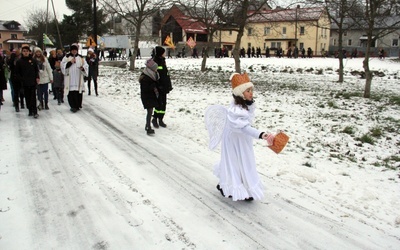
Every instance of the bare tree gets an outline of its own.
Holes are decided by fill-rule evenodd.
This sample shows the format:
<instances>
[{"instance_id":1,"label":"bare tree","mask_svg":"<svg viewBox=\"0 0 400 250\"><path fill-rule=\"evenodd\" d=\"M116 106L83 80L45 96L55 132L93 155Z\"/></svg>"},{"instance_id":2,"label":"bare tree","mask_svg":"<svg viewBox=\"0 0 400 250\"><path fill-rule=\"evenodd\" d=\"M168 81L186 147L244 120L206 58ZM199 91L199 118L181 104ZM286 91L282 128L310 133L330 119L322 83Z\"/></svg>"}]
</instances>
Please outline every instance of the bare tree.
<instances>
[{"instance_id":1,"label":"bare tree","mask_svg":"<svg viewBox=\"0 0 400 250\"><path fill-rule=\"evenodd\" d=\"M53 19L53 15L52 14L47 12L46 9L32 9L32 10L28 12L25 22L29 31L28 30L28 35L31 36L35 37L35 38L38 42L38 46L42 47L43 45L43 33L45 33L48 23L48 19L52 20Z\"/></svg>"},{"instance_id":2,"label":"bare tree","mask_svg":"<svg viewBox=\"0 0 400 250\"><path fill-rule=\"evenodd\" d=\"M363 0L363 15L358 17L359 18L354 18L354 22L358 23L360 27L365 27L364 32L366 32L367 40L367 44L365 56L363 64L366 80L364 92L364 98L370 98L371 92L371 87L373 75L369 67L369 62L372 42L389 34L397 30L400 24L400 20L399 16L392 17L391 15L397 14L400 4L398 1L386 0Z\"/></svg>"},{"instance_id":3,"label":"bare tree","mask_svg":"<svg viewBox=\"0 0 400 250\"><path fill-rule=\"evenodd\" d=\"M227 0L221 0L220 11L220 18L226 20L227 25L223 30L229 30L236 31L237 35L234 48L232 52L235 62L235 72L239 73L241 72L240 57L241 40L243 36L246 27L248 23L250 18L256 15L260 14L260 12L268 2L267 0L245 0L241 1Z\"/></svg>"},{"instance_id":4,"label":"bare tree","mask_svg":"<svg viewBox=\"0 0 400 250\"><path fill-rule=\"evenodd\" d=\"M139 41L140 39L142 26L147 18L151 18L156 13L163 7L171 1L164 0L133 0L129 1L123 0L100 0L99 2L103 5L106 10L110 13L118 14L122 18L134 26L135 30L134 51L137 54ZM130 70L135 70L135 62L136 56L131 56L130 61Z\"/></svg>"},{"instance_id":5,"label":"bare tree","mask_svg":"<svg viewBox=\"0 0 400 250\"><path fill-rule=\"evenodd\" d=\"M203 24L207 33L207 40L206 53L203 54L201 69L202 72L206 71L206 65L207 57L209 50L213 43L213 38L216 31L222 29L222 23L221 23L217 13L219 13L221 6L221 0L189 0L191 1L183 0L178 0L176 3L183 9L185 13L190 19L193 23L197 22Z\"/></svg>"},{"instance_id":6,"label":"bare tree","mask_svg":"<svg viewBox=\"0 0 400 250\"><path fill-rule=\"evenodd\" d=\"M326 10L328 16L332 23L332 25L336 26L338 34L338 48L339 70L339 78L338 82L344 82L344 67L343 60L345 56L343 53L343 34L348 31L355 26L355 22L349 22L350 16L354 15L359 9L359 6L357 0L338 0L334 1L328 0L323 0L323 2L317 1L316 4L322 4Z\"/></svg>"}]
</instances>

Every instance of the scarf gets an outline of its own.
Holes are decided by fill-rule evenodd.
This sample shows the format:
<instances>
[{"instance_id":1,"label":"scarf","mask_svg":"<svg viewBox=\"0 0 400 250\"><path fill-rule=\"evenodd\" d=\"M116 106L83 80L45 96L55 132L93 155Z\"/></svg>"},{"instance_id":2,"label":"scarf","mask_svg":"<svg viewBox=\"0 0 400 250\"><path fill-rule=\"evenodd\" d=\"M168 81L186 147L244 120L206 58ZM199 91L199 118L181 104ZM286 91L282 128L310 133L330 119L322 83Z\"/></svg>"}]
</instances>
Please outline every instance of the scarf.
<instances>
[{"instance_id":1,"label":"scarf","mask_svg":"<svg viewBox=\"0 0 400 250\"><path fill-rule=\"evenodd\" d=\"M143 73L151 78L152 80L157 81L159 79L159 75L158 72L155 72L146 67L143 71Z\"/></svg>"}]
</instances>

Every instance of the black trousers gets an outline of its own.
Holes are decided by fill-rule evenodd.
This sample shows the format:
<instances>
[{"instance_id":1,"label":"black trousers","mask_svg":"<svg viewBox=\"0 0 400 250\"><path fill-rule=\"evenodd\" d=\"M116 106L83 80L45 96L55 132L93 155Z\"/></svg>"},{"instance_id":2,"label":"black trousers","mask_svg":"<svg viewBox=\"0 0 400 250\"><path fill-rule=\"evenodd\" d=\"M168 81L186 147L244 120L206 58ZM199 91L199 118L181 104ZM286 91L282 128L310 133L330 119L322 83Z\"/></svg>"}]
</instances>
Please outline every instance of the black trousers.
<instances>
[{"instance_id":1,"label":"black trousers","mask_svg":"<svg viewBox=\"0 0 400 250\"><path fill-rule=\"evenodd\" d=\"M24 92L26 103L27 109L28 109L30 114L37 114L37 107L36 96L37 86L24 86Z\"/></svg>"},{"instance_id":2,"label":"black trousers","mask_svg":"<svg viewBox=\"0 0 400 250\"><path fill-rule=\"evenodd\" d=\"M162 120L164 116L166 111L167 99L167 94L160 91L158 99L159 105L158 105L154 108L154 112L153 116L154 118L158 118L161 120Z\"/></svg>"},{"instance_id":3,"label":"black trousers","mask_svg":"<svg viewBox=\"0 0 400 250\"><path fill-rule=\"evenodd\" d=\"M91 92L91 79L93 79L94 85L95 94L98 95L98 90L97 77L95 77L91 75L89 75L88 78L88 93L90 96Z\"/></svg>"},{"instance_id":4,"label":"black trousers","mask_svg":"<svg viewBox=\"0 0 400 250\"><path fill-rule=\"evenodd\" d=\"M24 93L23 86L22 88L19 84L15 84L14 86L13 84L13 98L14 106L17 107L20 102L22 107L24 104Z\"/></svg>"},{"instance_id":5,"label":"black trousers","mask_svg":"<svg viewBox=\"0 0 400 250\"><path fill-rule=\"evenodd\" d=\"M72 110L73 109L78 109L82 108L82 105L83 97L82 93L79 93L79 91L69 91L68 96L68 102Z\"/></svg>"}]
</instances>

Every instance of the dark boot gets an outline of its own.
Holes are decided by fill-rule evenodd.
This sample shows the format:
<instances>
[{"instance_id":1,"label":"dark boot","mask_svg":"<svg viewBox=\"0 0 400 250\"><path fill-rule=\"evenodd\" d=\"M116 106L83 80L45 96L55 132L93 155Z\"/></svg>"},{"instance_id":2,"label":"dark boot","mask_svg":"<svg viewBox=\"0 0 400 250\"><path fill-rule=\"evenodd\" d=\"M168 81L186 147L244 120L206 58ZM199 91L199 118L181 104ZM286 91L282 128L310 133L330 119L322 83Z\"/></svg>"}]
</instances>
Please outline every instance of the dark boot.
<instances>
[{"instance_id":1,"label":"dark boot","mask_svg":"<svg viewBox=\"0 0 400 250\"><path fill-rule=\"evenodd\" d=\"M48 110L49 110L49 107L47 101L45 104L45 109Z\"/></svg>"},{"instance_id":2,"label":"dark boot","mask_svg":"<svg viewBox=\"0 0 400 250\"><path fill-rule=\"evenodd\" d=\"M21 102L21 106L20 104L22 110L23 109L25 108L23 100Z\"/></svg>"},{"instance_id":3,"label":"dark boot","mask_svg":"<svg viewBox=\"0 0 400 250\"><path fill-rule=\"evenodd\" d=\"M16 112L20 112L20 109L18 104L16 105L15 106L15 110Z\"/></svg>"},{"instance_id":4,"label":"dark boot","mask_svg":"<svg viewBox=\"0 0 400 250\"><path fill-rule=\"evenodd\" d=\"M152 123L155 128L159 128L158 121L157 123L157 118L153 118L152 121Z\"/></svg>"},{"instance_id":5,"label":"dark boot","mask_svg":"<svg viewBox=\"0 0 400 250\"><path fill-rule=\"evenodd\" d=\"M147 135L155 134L155 132L151 127L150 125L146 125L145 128L145 129L147 133Z\"/></svg>"},{"instance_id":6,"label":"dark boot","mask_svg":"<svg viewBox=\"0 0 400 250\"><path fill-rule=\"evenodd\" d=\"M164 128L168 127L167 126L163 121L163 119L161 118L159 118L159 126L163 127Z\"/></svg>"},{"instance_id":7,"label":"dark boot","mask_svg":"<svg viewBox=\"0 0 400 250\"><path fill-rule=\"evenodd\" d=\"M42 110L44 108L44 104L43 101L40 101L38 107L37 106L38 110Z\"/></svg>"}]
</instances>

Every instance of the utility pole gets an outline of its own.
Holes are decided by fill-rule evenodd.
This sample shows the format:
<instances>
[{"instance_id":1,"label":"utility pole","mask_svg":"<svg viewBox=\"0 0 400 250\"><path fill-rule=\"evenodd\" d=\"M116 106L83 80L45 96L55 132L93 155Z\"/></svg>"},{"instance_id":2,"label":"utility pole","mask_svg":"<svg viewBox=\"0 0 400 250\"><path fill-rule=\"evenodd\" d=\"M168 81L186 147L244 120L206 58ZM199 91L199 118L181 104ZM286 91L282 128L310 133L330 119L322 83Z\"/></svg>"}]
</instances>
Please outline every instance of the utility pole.
<instances>
[{"instance_id":1,"label":"utility pole","mask_svg":"<svg viewBox=\"0 0 400 250\"><path fill-rule=\"evenodd\" d=\"M94 49L96 54L97 54L97 10L96 1L98 0L93 0L94 4L93 2L93 26L94 24L93 31L93 39L96 45Z\"/></svg>"}]
</instances>

